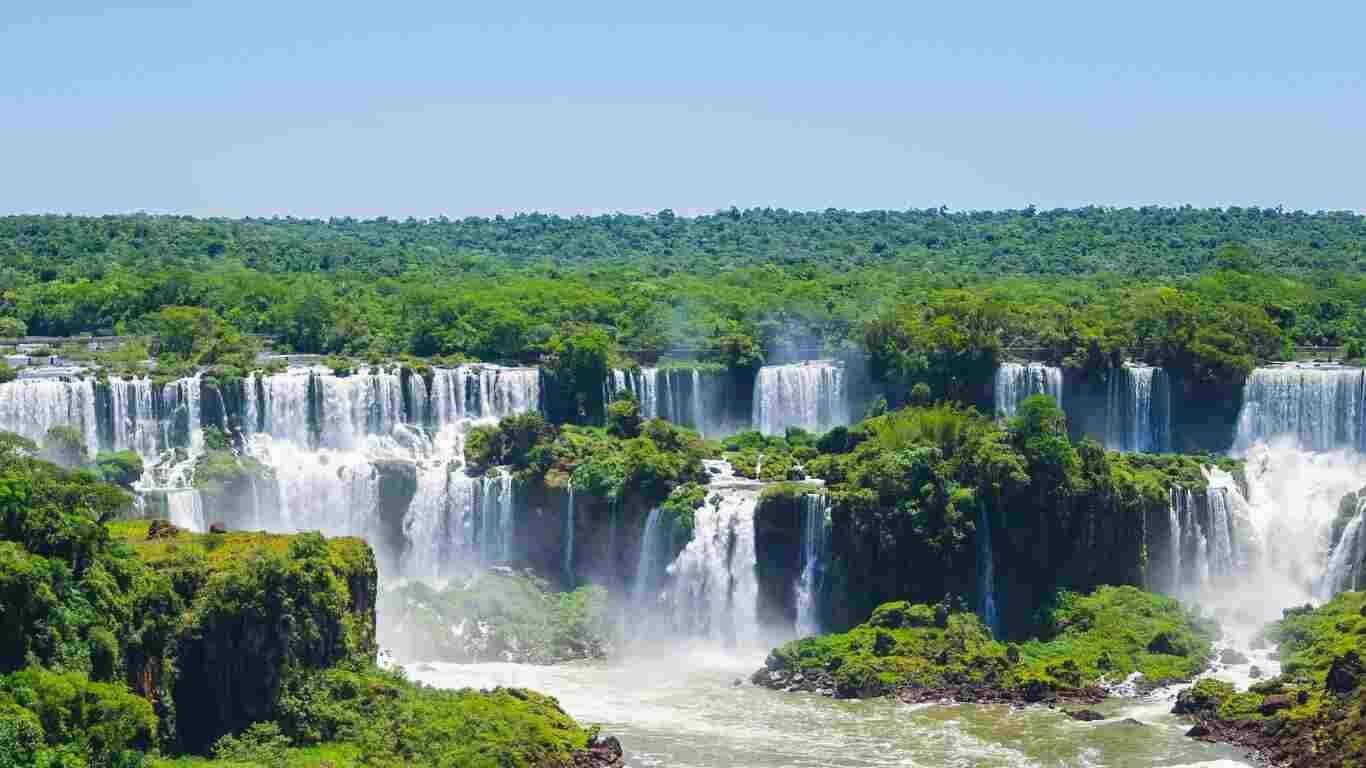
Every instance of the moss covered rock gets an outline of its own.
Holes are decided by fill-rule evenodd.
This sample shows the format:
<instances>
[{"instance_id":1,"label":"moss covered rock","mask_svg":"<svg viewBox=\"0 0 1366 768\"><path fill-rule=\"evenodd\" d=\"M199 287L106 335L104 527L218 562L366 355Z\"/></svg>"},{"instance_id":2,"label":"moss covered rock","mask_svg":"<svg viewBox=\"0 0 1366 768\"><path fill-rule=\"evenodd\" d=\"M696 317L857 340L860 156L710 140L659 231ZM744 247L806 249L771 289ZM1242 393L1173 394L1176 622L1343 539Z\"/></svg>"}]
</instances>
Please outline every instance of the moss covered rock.
<instances>
[{"instance_id":1,"label":"moss covered rock","mask_svg":"<svg viewBox=\"0 0 1366 768\"><path fill-rule=\"evenodd\" d=\"M1128 587L1104 587L1089 596L1062 594L1048 616L1050 634L1018 644L997 643L977 616L939 606L893 602L878 607L867 622L845 633L801 639L775 649L752 681L765 687L806 690L842 697L894 696L911 701L1037 702L1064 699L1095 700L1106 696L1105 683L1116 683L1136 672L1148 686L1194 678L1206 665L1216 628L1184 611L1176 601ZM1180 638L1183 655L1156 654L1147 647L1160 635Z\"/></svg>"}]
</instances>

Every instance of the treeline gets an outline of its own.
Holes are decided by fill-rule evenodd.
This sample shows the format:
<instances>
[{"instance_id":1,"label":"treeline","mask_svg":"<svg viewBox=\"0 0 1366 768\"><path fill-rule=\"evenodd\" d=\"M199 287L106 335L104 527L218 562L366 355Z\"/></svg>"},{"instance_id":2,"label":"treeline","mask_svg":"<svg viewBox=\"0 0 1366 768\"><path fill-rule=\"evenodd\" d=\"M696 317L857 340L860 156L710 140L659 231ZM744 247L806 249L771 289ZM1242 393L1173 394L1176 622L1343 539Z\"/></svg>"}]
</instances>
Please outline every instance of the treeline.
<instances>
[{"instance_id":1,"label":"treeline","mask_svg":"<svg viewBox=\"0 0 1366 768\"><path fill-rule=\"evenodd\" d=\"M1128 358L1166 366L1190 381L1236 384L1256 363L1291 357L1294 345L1342 347L1347 358L1360 358L1366 346L1366 278L1360 274L1362 217L1345 214L1307 214L1245 209L1087 210L953 214L939 211L800 214L760 210L686 219L667 216L574 219L534 216L456 222L220 220L138 216L100 218L11 217L0 222L0 335L113 332L153 336L152 348L124 350L111 368L156 355L167 373L193 365L250 366L262 335L281 350L377 360L403 356L545 365L583 409L601 415L595 399L607 368L676 358L719 364L741 374L763 363L824 355L869 360L874 376L905 395L924 382L933 398L982 403L979 388L1003 358L1041 359L1099 373ZM1055 268L1082 250L1093 260L1083 269ZM916 238L940 229L945 233L932 249ZM590 233L594 247L584 251L566 244Z\"/></svg>"},{"instance_id":2,"label":"treeline","mask_svg":"<svg viewBox=\"0 0 1366 768\"><path fill-rule=\"evenodd\" d=\"M689 219L666 210L650 215L559 216L539 214L459 219L197 219L190 217L135 215L97 217L23 216L0 218L0 258L20 272L51 277L65 268L95 262L146 265L234 263L269 272L328 272L344 270L391 276L422 269L463 273L523 269L629 266L649 272L704 271L768 264L849 268L899 262L934 271L1006 274L1074 274L1108 272L1151 275L1187 275L1205 267L1222 244L1245 243L1259 268L1278 272L1361 271L1366 219L1352 212L1313 213L1257 208L1208 209L1147 207L1038 210L1031 208L991 212L951 212L946 209L806 212L771 209L728 210Z\"/></svg>"}]
</instances>

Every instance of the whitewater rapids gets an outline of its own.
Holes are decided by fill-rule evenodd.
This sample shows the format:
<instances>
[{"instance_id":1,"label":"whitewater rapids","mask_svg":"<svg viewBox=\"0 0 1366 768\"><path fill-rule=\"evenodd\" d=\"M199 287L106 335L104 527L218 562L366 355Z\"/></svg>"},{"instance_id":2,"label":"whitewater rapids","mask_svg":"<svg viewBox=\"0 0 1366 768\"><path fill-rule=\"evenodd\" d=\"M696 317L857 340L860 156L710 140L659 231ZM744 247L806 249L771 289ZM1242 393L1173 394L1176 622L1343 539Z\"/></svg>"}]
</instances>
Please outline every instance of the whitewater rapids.
<instances>
[{"instance_id":1,"label":"whitewater rapids","mask_svg":"<svg viewBox=\"0 0 1366 768\"><path fill-rule=\"evenodd\" d=\"M1237 768L1245 765L1230 748L1198 742L1183 735L1189 724L1170 714L1171 698L1112 700L1098 707L1109 719L1093 723L1075 722L1057 710L1037 707L904 705L890 700L835 700L802 693L780 693L736 682L763 665L763 655L731 655L715 650L669 646L636 652L622 661L541 666L514 664L409 664L404 667L412 679L444 688L527 687L556 697L564 708L582 724L599 724L623 743L628 765L634 768L854 768L922 766L926 768L1007 768L1104 765L1108 768Z\"/></svg>"}]
</instances>

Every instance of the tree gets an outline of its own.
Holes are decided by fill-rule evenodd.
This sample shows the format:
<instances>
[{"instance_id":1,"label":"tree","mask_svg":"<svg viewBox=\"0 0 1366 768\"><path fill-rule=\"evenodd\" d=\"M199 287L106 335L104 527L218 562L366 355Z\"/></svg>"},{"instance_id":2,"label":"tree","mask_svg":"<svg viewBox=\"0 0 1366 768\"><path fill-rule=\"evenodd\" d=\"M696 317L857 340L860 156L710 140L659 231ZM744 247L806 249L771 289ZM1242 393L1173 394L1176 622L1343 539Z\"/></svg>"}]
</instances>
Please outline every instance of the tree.
<instances>
[{"instance_id":1,"label":"tree","mask_svg":"<svg viewBox=\"0 0 1366 768\"><path fill-rule=\"evenodd\" d=\"M18 318L12 317L0 317L0 338L18 338L27 335L27 327L26 323Z\"/></svg>"}]
</instances>

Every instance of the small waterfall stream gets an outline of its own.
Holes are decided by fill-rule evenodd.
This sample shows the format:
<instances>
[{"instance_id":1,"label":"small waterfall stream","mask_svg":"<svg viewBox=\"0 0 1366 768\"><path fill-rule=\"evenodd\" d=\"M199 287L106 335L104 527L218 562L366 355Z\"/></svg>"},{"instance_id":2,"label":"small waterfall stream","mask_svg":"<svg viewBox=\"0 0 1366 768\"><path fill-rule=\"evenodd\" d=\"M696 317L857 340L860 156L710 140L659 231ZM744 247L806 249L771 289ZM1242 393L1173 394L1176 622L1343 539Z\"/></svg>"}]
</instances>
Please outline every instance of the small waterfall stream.
<instances>
[{"instance_id":1,"label":"small waterfall stream","mask_svg":"<svg viewBox=\"0 0 1366 768\"><path fill-rule=\"evenodd\" d=\"M843 366L831 361L816 360L786 365L763 366L756 375L752 411L752 428L766 435L782 435L788 426L799 427L813 433L822 433L835 426L849 424L849 415Z\"/></svg>"},{"instance_id":2,"label":"small waterfall stream","mask_svg":"<svg viewBox=\"0 0 1366 768\"><path fill-rule=\"evenodd\" d=\"M829 499L825 493L808 493L803 497L802 558L801 569L795 589L796 599L796 630L799 637L819 634L821 630L821 611L820 600L826 555L828 534Z\"/></svg>"},{"instance_id":3,"label":"small waterfall stream","mask_svg":"<svg viewBox=\"0 0 1366 768\"><path fill-rule=\"evenodd\" d=\"M1020 404L1030 396L1043 394L1050 397L1061 407L1063 394L1063 380L1061 368L1034 362L1025 364L1008 362L1000 365L995 376L995 406L997 418L1002 420L1016 417Z\"/></svg>"}]
</instances>

